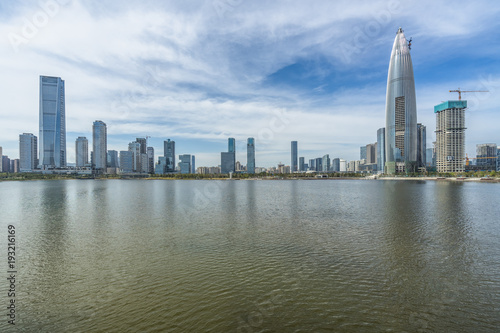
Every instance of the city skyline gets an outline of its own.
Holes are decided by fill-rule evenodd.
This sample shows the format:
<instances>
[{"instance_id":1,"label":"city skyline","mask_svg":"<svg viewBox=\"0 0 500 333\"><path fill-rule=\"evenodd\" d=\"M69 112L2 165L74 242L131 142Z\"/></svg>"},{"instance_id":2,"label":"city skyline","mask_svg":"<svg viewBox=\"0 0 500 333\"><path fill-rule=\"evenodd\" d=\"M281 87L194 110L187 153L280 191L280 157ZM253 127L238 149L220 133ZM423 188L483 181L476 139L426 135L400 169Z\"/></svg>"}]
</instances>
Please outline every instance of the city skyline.
<instances>
[{"instance_id":1,"label":"city skyline","mask_svg":"<svg viewBox=\"0 0 500 333\"><path fill-rule=\"evenodd\" d=\"M108 149L122 151L133 138L151 136L148 143L157 151L162 151L163 141L168 138L175 140L180 153L196 155L199 166L218 165L228 137L234 137L237 143L236 160L246 164L246 138L255 137L257 166L267 167L290 160L289 145L292 140L300 141L300 153L307 160L327 154L349 160L356 160L360 146L377 141L376 131L384 126L387 65L395 30L401 25L408 36L413 37L412 56L415 78L418 121L427 127L427 148L435 139L435 118L433 107L442 101L458 99L451 89L486 90L490 93L463 95L470 105L466 112L467 132L466 153L474 156L476 143L500 142L498 127L500 117L498 112L500 79L498 45L484 42L486 37L498 30L499 4L492 2L452 6L430 3L431 11L416 2L368 2L356 9L349 3L317 2L314 7L297 2L292 5L238 2L226 5L222 11L211 3L198 6L173 3L159 4L146 8L138 3L122 4L114 1L100 6L95 2L59 1L59 6L50 11L39 5L2 4L0 31L6 37L0 44L2 61L0 65L6 78L1 89L11 99L4 99L0 107L0 142L5 156L19 157L18 138L21 133L38 133L38 76L51 75L64 78L66 87L67 162L75 163L74 141L80 136L91 137L93 120L102 119L108 126ZM33 17L41 12L48 17L48 23L38 25L33 36L22 35L26 20L33 24ZM280 20L268 20L275 11L283 14ZM452 23L437 19L447 15L455 18ZM165 43L159 42L157 36L164 36Z\"/></svg>"}]
</instances>

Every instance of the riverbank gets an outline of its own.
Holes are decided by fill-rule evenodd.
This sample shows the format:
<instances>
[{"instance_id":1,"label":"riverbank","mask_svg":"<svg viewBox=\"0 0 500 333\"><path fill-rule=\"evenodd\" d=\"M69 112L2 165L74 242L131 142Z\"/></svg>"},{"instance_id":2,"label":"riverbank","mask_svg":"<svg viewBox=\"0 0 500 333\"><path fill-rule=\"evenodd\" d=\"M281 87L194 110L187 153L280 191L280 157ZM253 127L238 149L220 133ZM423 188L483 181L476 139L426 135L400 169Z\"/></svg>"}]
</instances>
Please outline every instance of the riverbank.
<instances>
[{"instance_id":1,"label":"riverbank","mask_svg":"<svg viewBox=\"0 0 500 333\"><path fill-rule=\"evenodd\" d=\"M242 180L334 180L381 180L404 181L441 181L464 182L487 182L500 183L500 177L473 177L413 176L384 176L376 175L364 176L360 174L351 174L339 176L341 174L324 174L322 177L290 174L249 176L245 174L237 175L232 178L222 175L181 175L179 174L164 176L139 174L135 175L128 174L124 175L110 175L86 176L67 174L63 175L51 174L4 174L0 178L0 182L5 181L20 181L43 180L66 180L70 179L83 180L103 180L110 179L133 180L137 179L152 180L227 180L231 181Z\"/></svg>"},{"instance_id":2,"label":"riverbank","mask_svg":"<svg viewBox=\"0 0 500 333\"><path fill-rule=\"evenodd\" d=\"M381 180L390 180L413 181L417 180L432 181L442 181L463 182L489 182L498 183L500 182L500 178L496 177L497 178L491 177L380 177L374 179Z\"/></svg>"}]
</instances>

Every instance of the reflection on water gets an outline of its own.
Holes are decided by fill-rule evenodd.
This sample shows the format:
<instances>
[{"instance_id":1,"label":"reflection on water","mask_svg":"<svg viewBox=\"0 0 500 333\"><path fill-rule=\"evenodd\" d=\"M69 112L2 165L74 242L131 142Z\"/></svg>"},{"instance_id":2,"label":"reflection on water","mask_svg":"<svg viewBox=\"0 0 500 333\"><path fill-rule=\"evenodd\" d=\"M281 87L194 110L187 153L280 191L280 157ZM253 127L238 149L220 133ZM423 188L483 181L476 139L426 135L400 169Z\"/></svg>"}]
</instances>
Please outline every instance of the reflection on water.
<instances>
[{"instance_id":1,"label":"reflection on water","mask_svg":"<svg viewBox=\"0 0 500 333\"><path fill-rule=\"evenodd\" d=\"M490 184L441 182L329 180L265 181L171 181L122 180L94 181L73 180L67 181L0 182L0 209L3 213L2 228L14 222L19 236L19 326L28 331L64 332L73 331L263 332L344 332L417 331L494 332L500 325L498 307L500 303L500 228L498 224L500 186ZM0 284L0 293L5 294L7 285ZM3 320L0 331L8 328Z\"/></svg>"}]
</instances>

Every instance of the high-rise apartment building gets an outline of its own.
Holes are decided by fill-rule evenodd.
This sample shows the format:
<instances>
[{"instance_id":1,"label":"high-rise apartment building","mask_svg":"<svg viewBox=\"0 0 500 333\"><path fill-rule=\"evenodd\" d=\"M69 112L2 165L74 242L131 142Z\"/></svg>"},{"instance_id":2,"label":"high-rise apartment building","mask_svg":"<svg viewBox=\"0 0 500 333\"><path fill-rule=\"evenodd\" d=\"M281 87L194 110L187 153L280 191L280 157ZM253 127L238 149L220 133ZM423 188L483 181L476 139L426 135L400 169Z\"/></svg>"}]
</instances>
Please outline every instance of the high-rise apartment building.
<instances>
[{"instance_id":1,"label":"high-rise apartment building","mask_svg":"<svg viewBox=\"0 0 500 333\"><path fill-rule=\"evenodd\" d=\"M19 159L14 159L10 161L10 168L11 172L15 173L19 173L20 171L19 165L20 161Z\"/></svg>"},{"instance_id":2,"label":"high-rise apartment building","mask_svg":"<svg viewBox=\"0 0 500 333\"><path fill-rule=\"evenodd\" d=\"M298 171L298 142L296 141L291 141L291 157L290 172L292 173Z\"/></svg>"},{"instance_id":3,"label":"high-rise apartment building","mask_svg":"<svg viewBox=\"0 0 500 333\"><path fill-rule=\"evenodd\" d=\"M323 156L322 161L322 172L329 172L330 170L330 165L331 161L329 155L330 154L327 154Z\"/></svg>"},{"instance_id":4,"label":"high-rise apartment building","mask_svg":"<svg viewBox=\"0 0 500 333\"><path fill-rule=\"evenodd\" d=\"M168 140L164 141L164 157L166 157L166 171L164 172L168 173L175 172L175 165L176 167L175 160L175 141L171 141L169 138Z\"/></svg>"},{"instance_id":5,"label":"high-rise apartment building","mask_svg":"<svg viewBox=\"0 0 500 333\"><path fill-rule=\"evenodd\" d=\"M1 159L2 168L2 172L11 172L10 167L10 158L7 156L3 155Z\"/></svg>"},{"instance_id":6,"label":"high-rise apartment building","mask_svg":"<svg viewBox=\"0 0 500 333\"><path fill-rule=\"evenodd\" d=\"M315 171L320 172L323 170L323 158L319 157L320 158L316 158L314 163L315 167Z\"/></svg>"},{"instance_id":7,"label":"high-rise apartment building","mask_svg":"<svg viewBox=\"0 0 500 333\"><path fill-rule=\"evenodd\" d=\"M20 155L19 164L19 172L31 172L38 167L37 152L37 137L31 133L24 133L19 136L19 157ZM1 147L0 149L0 156L1 154Z\"/></svg>"},{"instance_id":8,"label":"high-rise apartment building","mask_svg":"<svg viewBox=\"0 0 500 333\"><path fill-rule=\"evenodd\" d=\"M309 170L312 171L316 171L316 160L314 159L309 159L309 164L308 162L309 168Z\"/></svg>"},{"instance_id":9,"label":"high-rise apartment building","mask_svg":"<svg viewBox=\"0 0 500 333\"><path fill-rule=\"evenodd\" d=\"M416 170L417 158L417 118L415 88L412 61L410 53L410 47L402 29L399 28L396 35L392 50L388 73L386 103L386 121L385 150L386 158L385 173L394 174L398 170L404 170L407 172L412 172Z\"/></svg>"},{"instance_id":10,"label":"high-rise apartment building","mask_svg":"<svg viewBox=\"0 0 500 333\"><path fill-rule=\"evenodd\" d=\"M39 116L39 161L41 168L47 169L50 168L65 168L67 159L66 152L66 129L65 106L65 87L64 80L58 77L40 76Z\"/></svg>"},{"instance_id":11,"label":"high-rise apartment building","mask_svg":"<svg viewBox=\"0 0 500 333\"><path fill-rule=\"evenodd\" d=\"M145 138L136 138L136 143L137 141L140 145L140 153L143 154L147 154L147 139Z\"/></svg>"},{"instance_id":12,"label":"high-rise apartment building","mask_svg":"<svg viewBox=\"0 0 500 333\"><path fill-rule=\"evenodd\" d=\"M465 110L467 107L467 101L462 100L460 101L448 101L435 106L434 111L436 115L436 166L438 172L464 172L465 157Z\"/></svg>"},{"instance_id":13,"label":"high-rise apartment building","mask_svg":"<svg viewBox=\"0 0 500 333\"><path fill-rule=\"evenodd\" d=\"M418 168L422 168L426 167L426 126L425 126L418 122L417 127L417 166Z\"/></svg>"},{"instance_id":14,"label":"high-rise apartment building","mask_svg":"<svg viewBox=\"0 0 500 333\"><path fill-rule=\"evenodd\" d=\"M141 172L142 168L141 166L142 158L140 151L141 147L141 144L135 141L130 143L129 144L128 149L133 155L133 166L132 170L135 172ZM121 155L120 158L121 160Z\"/></svg>"},{"instance_id":15,"label":"high-rise apartment building","mask_svg":"<svg viewBox=\"0 0 500 333\"><path fill-rule=\"evenodd\" d=\"M96 170L100 170L105 172L107 167L107 128L105 123L97 119L93 124L93 166Z\"/></svg>"},{"instance_id":16,"label":"high-rise apartment building","mask_svg":"<svg viewBox=\"0 0 500 333\"><path fill-rule=\"evenodd\" d=\"M339 158L336 158L332 159L332 165L331 170L334 172L340 172L340 160Z\"/></svg>"},{"instance_id":17,"label":"high-rise apartment building","mask_svg":"<svg viewBox=\"0 0 500 333\"><path fill-rule=\"evenodd\" d=\"M75 141L75 151L76 167L84 167L89 164L88 163L88 141L86 137L78 137Z\"/></svg>"},{"instance_id":18,"label":"high-rise apartment building","mask_svg":"<svg viewBox=\"0 0 500 333\"><path fill-rule=\"evenodd\" d=\"M347 161L343 159L340 159L339 162L340 168L340 172L346 172L347 170Z\"/></svg>"},{"instance_id":19,"label":"high-rise apartment building","mask_svg":"<svg viewBox=\"0 0 500 333\"><path fill-rule=\"evenodd\" d=\"M248 138L247 143L247 173L252 174L256 173L255 172L255 139L253 138Z\"/></svg>"},{"instance_id":20,"label":"high-rise apartment building","mask_svg":"<svg viewBox=\"0 0 500 333\"><path fill-rule=\"evenodd\" d=\"M366 145L366 152L365 163L368 164L376 164L377 162L377 143L372 143L374 144L370 144Z\"/></svg>"}]
</instances>

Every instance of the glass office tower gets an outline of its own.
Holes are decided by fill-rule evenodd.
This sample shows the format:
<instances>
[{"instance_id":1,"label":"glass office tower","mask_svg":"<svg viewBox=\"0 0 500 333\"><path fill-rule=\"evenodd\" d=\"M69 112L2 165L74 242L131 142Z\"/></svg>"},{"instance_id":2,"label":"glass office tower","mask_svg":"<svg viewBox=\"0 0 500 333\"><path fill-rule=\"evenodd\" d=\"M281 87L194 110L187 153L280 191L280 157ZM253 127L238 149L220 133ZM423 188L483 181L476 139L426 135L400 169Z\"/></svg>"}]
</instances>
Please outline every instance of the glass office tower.
<instances>
[{"instance_id":1,"label":"glass office tower","mask_svg":"<svg viewBox=\"0 0 500 333\"><path fill-rule=\"evenodd\" d=\"M291 141L291 165L290 171L291 173L299 171L298 170L298 142L296 141Z\"/></svg>"},{"instance_id":2,"label":"glass office tower","mask_svg":"<svg viewBox=\"0 0 500 333\"><path fill-rule=\"evenodd\" d=\"M247 143L247 173L252 174L256 173L255 172L255 142L254 138L248 138Z\"/></svg>"},{"instance_id":3,"label":"glass office tower","mask_svg":"<svg viewBox=\"0 0 500 333\"><path fill-rule=\"evenodd\" d=\"M40 76L39 116L39 159L40 167L44 169L53 168L66 168L66 133L65 110L65 89L64 80L58 77Z\"/></svg>"}]
</instances>

